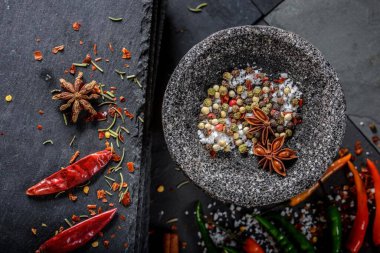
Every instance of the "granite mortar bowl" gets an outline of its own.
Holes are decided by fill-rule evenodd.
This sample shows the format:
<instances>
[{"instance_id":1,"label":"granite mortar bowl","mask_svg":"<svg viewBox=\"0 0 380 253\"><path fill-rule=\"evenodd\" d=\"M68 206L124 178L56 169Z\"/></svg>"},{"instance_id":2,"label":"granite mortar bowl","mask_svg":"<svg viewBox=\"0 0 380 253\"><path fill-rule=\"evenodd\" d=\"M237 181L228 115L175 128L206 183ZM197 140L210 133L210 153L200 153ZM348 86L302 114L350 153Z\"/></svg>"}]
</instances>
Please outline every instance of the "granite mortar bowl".
<instances>
[{"instance_id":1,"label":"granite mortar bowl","mask_svg":"<svg viewBox=\"0 0 380 253\"><path fill-rule=\"evenodd\" d=\"M162 110L164 134L171 156L193 182L213 197L222 201L247 207L272 205L286 200L302 192L318 180L336 155L343 138L346 124L344 96L335 71L316 48L304 39L294 33L268 26L244 26L231 28L214 33L193 47L182 59L174 71L166 89ZM299 158L287 168L287 176L283 177L258 167L258 158L253 156L242 157L236 149L226 155L221 155L214 159L199 141L197 130L198 118L201 103L207 96L207 90L210 86L221 83L222 72L231 70L235 67L243 67L254 63L266 73L288 72L294 80L301 82L300 88L305 102L302 111L303 123L297 126L293 137L286 142L287 147L297 150Z\"/></svg>"}]
</instances>

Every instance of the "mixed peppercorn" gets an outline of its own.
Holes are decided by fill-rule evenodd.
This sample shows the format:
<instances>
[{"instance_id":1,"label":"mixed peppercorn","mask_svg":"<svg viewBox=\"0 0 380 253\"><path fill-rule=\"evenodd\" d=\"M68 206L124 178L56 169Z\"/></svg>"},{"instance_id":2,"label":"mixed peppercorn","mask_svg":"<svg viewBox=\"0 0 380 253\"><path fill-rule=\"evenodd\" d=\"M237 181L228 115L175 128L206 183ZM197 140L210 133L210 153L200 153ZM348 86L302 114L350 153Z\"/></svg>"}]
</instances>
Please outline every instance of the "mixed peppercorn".
<instances>
[{"instance_id":1,"label":"mixed peppercorn","mask_svg":"<svg viewBox=\"0 0 380 253\"><path fill-rule=\"evenodd\" d=\"M283 137L285 139L291 137L296 126L302 122L301 109L303 104L302 93L298 87L299 83L294 82L286 73L268 75L256 67L249 66L244 69L235 69L230 72L224 72L221 84L217 84L211 87L207 91L208 97L203 100L200 111L198 127L198 134L200 141L213 156L218 152L229 152L236 147L241 154L256 154L252 148L255 144L260 144L266 147L268 143L275 138ZM272 170L272 164L269 164Z\"/></svg>"}]
</instances>

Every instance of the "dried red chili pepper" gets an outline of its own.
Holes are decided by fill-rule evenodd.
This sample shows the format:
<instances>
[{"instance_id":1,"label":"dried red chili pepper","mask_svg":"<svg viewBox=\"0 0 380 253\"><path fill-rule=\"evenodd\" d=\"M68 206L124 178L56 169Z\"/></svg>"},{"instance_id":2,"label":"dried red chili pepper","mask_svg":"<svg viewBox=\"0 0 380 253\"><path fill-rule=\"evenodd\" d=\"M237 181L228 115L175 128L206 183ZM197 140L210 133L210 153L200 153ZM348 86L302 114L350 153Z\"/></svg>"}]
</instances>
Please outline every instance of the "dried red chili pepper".
<instances>
[{"instance_id":1,"label":"dried red chili pepper","mask_svg":"<svg viewBox=\"0 0 380 253\"><path fill-rule=\"evenodd\" d=\"M375 201L376 209L375 218L373 224L373 232L372 234L373 242L376 246L380 246L380 174L375 164L375 163L368 159L367 160L367 166L371 174L373 180L375 191Z\"/></svg>"},{"instance_id":2,"label":"dried red chili pepper","mask_svg":"<svg viewBox=\"0 0 380 253\"><path fill-rule=\"evenodd\" d=\"M53 237L48 240L40 246L36 253L58 253L69 252L74 250L84 245L88 242L100 232L112 219L116 213L117 208L115 208L97 215L79 223L65 230Z\"/></svg>"},{"instance_id":3,"label":"dried red chili pepper","mask_svg":"<svg viewBox=\"0 0 380 253\"><path fill-rule=\"evenodd\" d=\"M246 239L244 243L243 249L245 253L264 253L264 250L262 248L253 238L250 237Z\"/></svg>"},{"instance_id":4,"label":"dried red chili pepper","mask_svg":"<svg viewBox=\"0 0 380 253\"><path fill-rule=\"evenodd\" d=\"M356 188L357 203L357 211L354 223L349 236L348 240L346 244L346 248L351 252L359 252L360 248L361 248L364 241L366 230L368 225L369 217L369 213L367 203L367 199L366 190L362 181L359 173L354 166L352 162L348 161L348 166L350 170L353 174L354 179Z\"/></svg>"},{"instance_id":5,"label":"dried red chili pepper","mask_svg":"<svg viewBox=\"0 0 380 253\"><path fill-rule=\"evenodd\" d=\"M110 160L112 156L112 152L107 150L103 150L89 155L83 158L69 166L58 171L31 187L26 191L26 194L32 196L52 194L67 190L83 183L90 179L90 178L104 167Z\"/></svg>"},{"instance_id":6,"label":"dried red chili pepper","mask_svg":"<svg viewBox=\"0 0 380 253\"><path fill-rule=\"evenodd\" d=\"M333 162L323 175L320 180L323 182L328 179L331 175L341 168L351 159L352 156L353 155L349 154ZM318 189L319 185L319 183L317 182L307 190L303 192L292 198L291 199L289 205L291 206L295 206L302 202L310 196L314 191Z\"/></svg>"}]
</instances>

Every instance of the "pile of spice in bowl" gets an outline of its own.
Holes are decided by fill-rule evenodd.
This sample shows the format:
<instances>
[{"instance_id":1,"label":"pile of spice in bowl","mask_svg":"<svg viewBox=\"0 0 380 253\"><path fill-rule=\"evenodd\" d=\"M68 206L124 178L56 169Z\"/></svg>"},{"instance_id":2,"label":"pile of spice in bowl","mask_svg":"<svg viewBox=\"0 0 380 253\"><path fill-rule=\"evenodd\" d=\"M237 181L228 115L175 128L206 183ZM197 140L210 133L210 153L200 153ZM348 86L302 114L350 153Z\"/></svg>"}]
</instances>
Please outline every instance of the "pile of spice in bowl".
<instances>
[{"instance_id":1,"label":"pile of spice in bowl","mask_svg":"<svg viewBox=\"0 0 380 253\"><path fill-rule=\"evenodd\" d=\"M262 157L258 164L283 176L287 175L284 161L296 158L296 152L288 148L282 148L286 140L292 137L297 125L302 122L301 109L303 104L302 93L297 87L301 84L292 80L287 73L266 74L256 66L249 66L244 69L234 69L230 72L224 72L221 83L214 85L207 90L207 97L200 106L200 111L198 127L198 135L201 142L213 157L222 152L230 152L236 149L243 155L254 155Z\"/></svg>"}]
</instances>

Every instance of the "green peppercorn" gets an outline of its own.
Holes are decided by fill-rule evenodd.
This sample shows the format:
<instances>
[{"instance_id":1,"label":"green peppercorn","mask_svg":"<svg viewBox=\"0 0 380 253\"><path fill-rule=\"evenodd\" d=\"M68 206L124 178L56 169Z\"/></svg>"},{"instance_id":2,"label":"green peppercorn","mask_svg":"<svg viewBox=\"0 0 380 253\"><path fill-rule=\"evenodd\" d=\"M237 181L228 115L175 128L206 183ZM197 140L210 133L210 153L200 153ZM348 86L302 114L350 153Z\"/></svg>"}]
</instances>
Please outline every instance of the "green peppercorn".
<instances>
[{"instance_id":1,"label":"green peppercorn","mask_svg":"<svg viewBox=\"0 0 380 253\"><path fill-rule=\"evenodd\" d=\"M240 112L236 112L235 114L234 112L234 118L236 119L240 119L241 117L241 113Z\"/></svg>"},{"instance_id":2,"label":"green peppercorn","mask_svg":"<svg viewBox=\"0 0 380 253\"><path fill-rule=\"evenodd\" d=\"M299 102L300 101L296 98L292 99L292 102L291 102L293 106L298 106Z\"/></svg>"},{"instance_id":3,"label":"green peppercorn","mask_svg":"<svg viewBox=\"0 0 380 253\"><path fill-rule=\"evenodd\" d=\"M230 127L231 131L236 132L239 130L238 126L234 123L230 125Z\"/></svg>"},{"instance_id":4,"label":"green peppercorn","mask_svg":"<svg viewBox=\"0 0 380 253\"><path fill-rule=\"evenodd\" d=\"M251 106L247 105L245 107L246 112L252 112L252 110Z\"/></svg>"},{"instance_id":5,"label":"green peppercorn","mask_svg":"<svg viewBox=\"0 0 380 253\"><path fill-rule=\"evenodd\" d=\"M210 107L212 104L212 100L210 98L206 98L203 102L203 105L206 107Z\"/></svg>"},{"instance_id":6,"label":"green peppercorn","mask_svg":"<svg viewBox=\"0 0 380 253\"><path fill-rule=\"evenodd\" d=\"M209 88L208 91L207 90L209 96L214 96L216 91L212 88Z\"/></svg>"},{"instance_id":7,"label":"green peppercorn","mask_svg":"<svg viewBox=\"0 0 380 253\"><path fill-rule=\"evenodd\" d=\"M247 121L243 121L245 122L242 122L242 126L245 127L249 126L249 123Z\"/></svg>"},{"instance_id":8,"label":"green peppercorn","mask_svg":"<svg viewBox=\"0 0 380 253\"><path fill-rule=\"evenodd\" d=\"M228 111L229 107L230 106L226 103L224 103L223 105L222 103L222 108L220 108L224 111Z\"/></svg>"},{"instance_id":9,"label":"green peppercorn","mask_svg":"<svg viewBox=\"0 0 380 253\"><path fill-rule=\"evenodd\" d=\"M248 150L247 145L245 144L241 144L238 149L239 149L239 152L242 153L246 153Z\"/></svg>"},{"instance_id":10,"label":"green peppercorn","mask_svg":"<svg viewBox=\"0 0 380 253\"><path fill-rule=\"evenodd\" d=\"M281 115L277 120L277 122L279 125L283 125L284 123L284 119Z\"/></svg>"},{"instance_id":11,"label":"green peppercorn","mask_svg":"<svg viewBox=\"0 0 380 253\"><path fill-rule=\"evenodd\" d=\"M242 94L244 91L244 87L240 85L238 86L237 86L236 90L237 94Z\"/></svg>"},{"instance_id":12,"label":"green peppercorn","mask_svg":"<svg viewBox=\"0 0 380 253\"><path fill-rule=\"evenodd\" d=\"M223 74L223 78L226 80L231 80L233 76L232 75L230 72L224 72Z\"/></svg>"},{"instance_id":13,"label":"green peppercorn","mask_svg":"<svg viewBox=\"0 0 380 253\"><path fill-rule=\"evenodd\" d=\"M248 139L252 139L254 136L252 132L248 132L247 131L246 136Z\"/></svg>"},{"instance_id":14,"label":"green peppercorn","mask_svg":"<svg viewBox=\"0 0 380 253\"><path fill-rule=\"evenodd\" d=\"M254 96L255 95L259 95L261 91L261 88L257 86L253 89Z\"/></svg>"},{"instance_id":15,"label":"green peppercorn","mask_svg":"<svg viewBox=\"0 0 380 253\"><path fill-rule=\"evenodd\" d=\"M267 103L266 107L269 109L271 109L272 108L272 104L271 103Z\"/></svg>"},{"instance_id":16,"label":"green peppercorn","mask_svg":"<svg viewBox=\"0 0 380 253\"><path fill-rule=\"evenodd\" d=\"M249 97L253 97L254 94L252 90L251 90L247 92L247 96Z\"/></svg>"},{"instance_id":17,"label":"green peppercorn","mask_svg":"<svg viewBox=\"0 0 380 253\"><path fill-rule=\"evenodd\" d=\"M259 107L259 106L258 102L254 102L251 104L251 108L258 107Z\"/></svg>"},{"instance_id":18,"label":"green peppercorn","mask_svg":"<svg viewBox=\"0 0 380 253\"><path fill-rule=\"evenodd\" d=\"M285 132L287 137L291 137L293 133L292 130L288 129L286 129Z\"/></svg>"},{"instance_id":19,"label":"green peppercorn","mask_svg":"<svg viewBox=\"0 0 380 253\"><path fill-rule=\"evenodd\" d=\"M255 144L258 142L258 138L254 137L252 139L252 143Z\"/></svg>"},{"instance_id":20,"label":"green peppercorn","mask_svg":"<svg viewBox=\"0 0 380 253\"><path fill-rule=\"evenodd\" d=\"M219 91L220 95L225 96L228 92L228 91L227 87L223 86L222 85L219 89Z\"/></svg>"},{"instance_id":21,"label":"green peppercorn","mask_svg":"<svg viewBox=\"0 0 380 253\"><path fill-rule=\"evenodd\" d=\"M267 115L269 115L270 111L271 110L266 107L262 107L264 108L261 108L263 112Z\"/></svg>"},{"instance_id":22,"label":"green peppercorn","mask_svg":"<svg viewBox=\"0 0 380 253\"><path fill-rule=\"evenodd\" d=\"M239 111L239 106L237 105L233 105L232 107L232 111L235 112Z\"/></svg>"}]
</instances>

